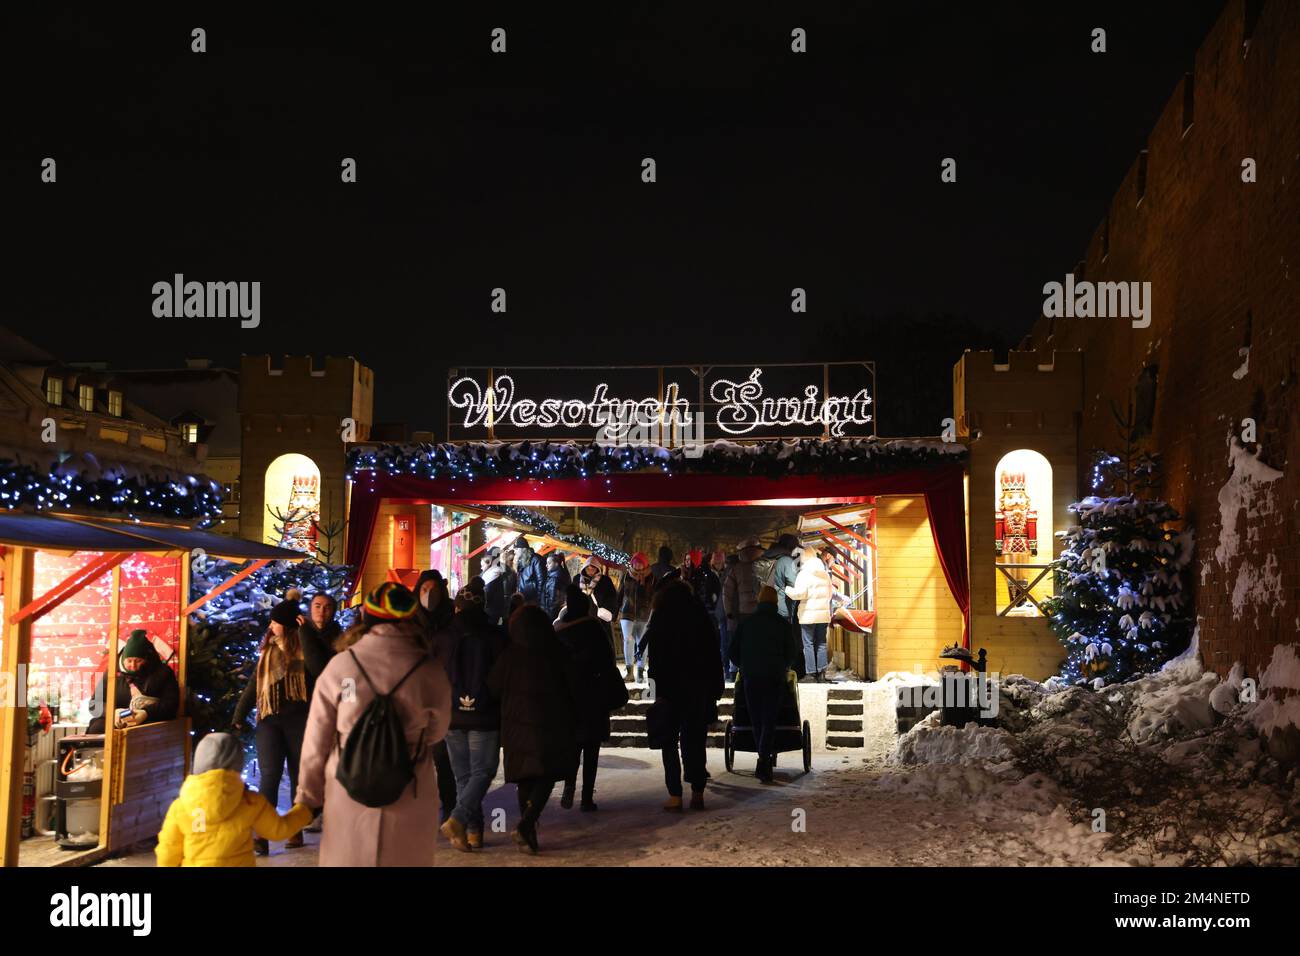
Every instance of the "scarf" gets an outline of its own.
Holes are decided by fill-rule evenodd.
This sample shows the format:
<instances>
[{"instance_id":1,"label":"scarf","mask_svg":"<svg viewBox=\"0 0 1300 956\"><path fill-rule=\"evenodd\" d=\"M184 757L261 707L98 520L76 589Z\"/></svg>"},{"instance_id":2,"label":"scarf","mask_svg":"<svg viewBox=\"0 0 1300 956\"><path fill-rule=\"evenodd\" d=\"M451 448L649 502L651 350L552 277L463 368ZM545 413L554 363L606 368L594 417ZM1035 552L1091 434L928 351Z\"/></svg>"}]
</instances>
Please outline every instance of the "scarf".
<instances>
[{"instance_id":1,"label":"scarf","mask_svg":"<svg viewBox=\"0 0 1300 956\"><path fill-rule=\"evenodd\" d=\"M263 640L255 674L256 682L258 720L277 713L286 700L307 702L306 674L301 643L298 633L294 630L279 636L268 633Z\"/></svg>"}]
</instances>

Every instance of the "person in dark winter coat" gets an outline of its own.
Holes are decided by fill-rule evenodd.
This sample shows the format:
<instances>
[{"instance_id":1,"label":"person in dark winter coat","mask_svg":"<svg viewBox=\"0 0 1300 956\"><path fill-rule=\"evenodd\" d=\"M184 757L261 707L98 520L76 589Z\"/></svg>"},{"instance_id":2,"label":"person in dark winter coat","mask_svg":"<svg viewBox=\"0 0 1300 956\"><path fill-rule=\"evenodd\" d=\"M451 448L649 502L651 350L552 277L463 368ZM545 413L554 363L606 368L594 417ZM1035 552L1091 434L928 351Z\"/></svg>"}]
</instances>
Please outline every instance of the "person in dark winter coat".
<instances>
[{"instance_id":1,"label":"person in dark winter coat","mask_svg":"<svg viewBox=\"0 0 1300 956\"><path fill-rule=\"evenodd\" d=\"M307 617L300 617L299 635L302 643L305 668L314 684L335 654L335 642L342 632L335 618L338 603L333 596L325 592L318 592L309 600ZM310 824L305 828L305 832L314 833L321 831L321 817L318 813Z\"/></svg>"},{"instance_id":2,"label":"person in dark winter coat","mask_svg":"<svg viewBox=\"0 0 1300 956\"><path fill-rule=\"evenodd\" d=\"M666 786L670 797L664 808L669 811L682 809L683 773L692 790L691 809L702 809L707 774L706 761L706 742L709 725L717 720L717 702L724 690L723 674L716 629L703 606L683 582L673 582L658 590L645 638L651 655L650 676L655 686L655 707L663 707L666 716L661 725L673 728L671 741L662 750Z\"/></svg>"},{"instance_id":3,"label":"person in dark winter coat","mask_svg":"<svg viewBox=\"0 0 1300 956\"><path fill-rule=\"evenodd\" d=\"M623 575L618 589L619 609L619 620L623 641L622 645L625 679L635 682L645 674L644 658L638 650L650 612L654 589L654 582L648 557L641 551L631 556L627 571Z\"/></svg>"},{"instance_id":4,"label":"person in dark winter coat","mask_svg":"<svg viewBox=\"0 0 1300 956\"><path fill-rule=\"evenodd\" d=\"M721 598L721 582L716 572L705 562L702 549L691 549L681 568L681 579L688 584L711 618L716 617L716 608Z\"/></svg>"},{"instance_id":5,"label":"person in dark winter coat","mask_svg":"<svg viewBox=\"0 0 1300 956\"><path fill-rule=\"evenodd\" d=\"M724 583L722 604L725 612L729 643L734 640L735 633L741 621L757 610L757 598L761 585L755 563L763 556L764 550L757 538L751 538L742 543L736 555L736 561L729 572ZM730 676L734 678L734 666L729 659L724 659Z\"/></svg>"},{"instance_id":6,"label":"person in dark winter coat","mask_svg":"<svg viewBox=\"0 0 1300 956\"><path fill-rule=\"evenodd\" d=\"M756 612L741 621L734 636L730 650L731 661L740 669L740 684L754 730L758 760L757 777L770 784L775 760L775 730L781 699L787 685L789 671L802 652L802 646L787 623L780 617L777 607L778 594L773 587L765 585L760 591Z\"/></svg>"},{"instance_id":7,"label":"person in dark winter coat","mask_svg":"<svg viewBox=\"0 0 1300 956\"><path fill-rule=\"evenodd\" d=\"M664 545L658 549L658 561L649 567L655 588L666 579L672 579L679 576L679 570L673 562L673 552L670 546Z\"/></svg>"},{"instance_id":8,"label":"person in dark winter coat","mask_svg":"<svg viewBox=\"0 0 1300 956\"><path fill-rule=\"evenodd\" d=\"M313 679L318 677L335 653L334 643L342 632L335 618L338 602L328 593L320 592L312 596L308 606L308 615L300 619L300 637L302 641L305 664Z\"/></svg>"},{"instance_id":9,"label":"person in dark winter coat","mask_svg":"<svg viewBox=\"0 0 1300 956\"><path fill-rule=\"evenodd\" d=\"M542 559L535 554L525 536L521 535L514 541L515 571L517 577L516 590L524 596L526 602L540 604L547 577L547 573Z\"/></svg>"},{"instance_id":10,"label":"person in dark winter coat","mask_svg":"<svg viewBox=\"0 0 1300 956\"><path fill-rule=\"evenodd\" d=\"M576 742L582 765L583 777L581 810L595 812L594 790L601 743L610 739L611 731L610 713L627 702L628 694L617 669L612 649L592 612L594 605L578 586L571 584L566 593L566 611L563 623L556 628L556 636L569 652L573 673L573 685L576 697ZM566 780L561 799L561 806L566 809L572 808L575 793L577 766Z\"/></svg>"},{"instance_id":11,"label":"person in dark winter coat","mask_svg":"<svg viewBox=\"0 0 1300 956\"><path fill-rule=\"evenodd\" d=\"M432 658L448 669L446 629L454 616L454 605L448 595L446 583L441 573L433 568L421 573L412 592L418 601L413 620L423 632L425 642ZM430 747L437 775L440 803L440 823L446 823L457 803L456 779L448 748L448 741L445 737Z\"/></svg>"},{"instance_id":12,"label":"person in dark winter coat","mask_svg":"<svg viewBox=\"0 0 1300 956\"><path fill-rule=\"evenodd\" d=\"M755 566L760 575L759 585L770 584L778 594L778 613L788 624L795 635L802 641L798 616L798 601L790 598L787 589L793 587L797 579L798 567L799 544L797 536L790 532L780 536L777 542L765 552ZM804 676L805 668L801 659L797 669L800 677Z\"/></svg>"},{"instance_id":13,"label":"person in dark winter coat","mask_svg":"<svg viewBox=\"0 0 1300 956\"><path fill-rule=\"evenodd\" d=\"M449 624L454 614L454 604L449 594L446 582L441 573L436 569L430 569L422 572L412 590L418 601L416 619L432 640L433 635Z\"/></svg>"},{"instance_id":14,"label":"person in dark winter coat","mask_svg":"<svg viewBox=\"0 0 1300 956\"><path fill-rule=\"evenodd\" d=\"M500 707L487 690L487 678L506 644L506 637L501 628L490 622L483 608L482 590L466 587L457 596L455 616L448 627L448 674L452 689L452 718L446 741L456 787L455 807L440 828L454 848L464 851L482 847L484 830L482 802L499 767L500 737Z\"/></svg>"},{"instance_id":15,"label":"person in dark winter coat","mask_svg":"<svg viewBox=\"0 0 1300 956\"><path fill-rule=\"evenodd\" d=\"M133 630L119 653L117 673L112 703L105 698L105 675L100 675L93 691L93 706L99 708L99 714L90 721L87 730L88 734L104 734L109 716L117 727L134 726L146 723L175 719L179 705L179 686L173 670L161 659L155 646L143 629ZM131 709L130 717L118 718L117 711Z\"/></svg>"},{"instance_id":16,"label":"person in dark winter coat","mask_svg":"<svg viewBox=\"0 0 1300 956\"><path fill-rule=\"evenodd\" d=\"M596 555L591 555L579 575L577 583L585 594L591 599L595 606L595 616L607 638L612 653L614 649L612 622L618 611L619 603L618 591L606 572L602 561Z\"/></svg>"},{"instance_id":17,"label":"person in dark winter coat","mask_svg":"<svg viewBox=\"0 0 1300 956\"><path fill-rule=\"evenodd\" d=\"M571 583L571 577L564 563L563 556L558 552L553 552L546 557L546 578L539 604L552 621L559 615L564 606L567 589Z\"/></svg>"},{"instance_id":18,"label":"person in dark winter coat","mask_svg":"<svg viewBox=\"0 0 1300 956\"><path fill-rule=\"evenodd\" d=\"M250 711L255 707L257 712L255 735L259 772L259 792L274 807L278 806L279 789L287 762L291 797L298 791L299 766L311 700L316 677L307 670L298 623L301 612L296 600L285 599L272 609L270 626L261 643L254 673L245 686L235 710L232 724L237 734L241 730ZM270 852L268 842L258 839L254 842L255 852L262 856ZM301 831L286 841L286 847L303 847L303 837Z\"/></svg>"},{"instance_id":19,"label":"person in dark winter coat","mask_svg":"<svg viewBox=\"0 0 1300 956\"><path fill-rule=\"evenodd\" d=\"M572 667L567 651L557 639L551 622L539 607L526 604L509 619L509 642L495 663L487 681L490 694L500 702L505 781L517 784L521 820L511 835L522 850L538 852L536 825L556 781L569 778L576 766L575 692L572 683Z\"/></svg>"}]
</instances>

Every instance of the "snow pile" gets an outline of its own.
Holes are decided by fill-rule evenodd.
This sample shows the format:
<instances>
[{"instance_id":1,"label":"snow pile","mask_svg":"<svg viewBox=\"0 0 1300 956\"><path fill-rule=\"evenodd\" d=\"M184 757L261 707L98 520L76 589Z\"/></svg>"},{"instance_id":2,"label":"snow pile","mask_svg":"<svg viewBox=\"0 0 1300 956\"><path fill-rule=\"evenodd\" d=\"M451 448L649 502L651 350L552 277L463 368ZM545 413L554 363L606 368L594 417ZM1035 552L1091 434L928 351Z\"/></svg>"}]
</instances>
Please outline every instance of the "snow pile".
<instances>
[{"instance_id":1,"label":"snow pile","mask_svg":"<svg viewBox=\"0 0 1300 956\"><path fill-rule=\"evenodd\" d=\"M1300 658L1297 654L1296 645L1276 645L1270 663L1260 675L1260 699L1249 715L1250 722L1261 735L1268 736L1274 732L1300 727Z\"/></svg>"},{"instance_id":2,"label":"snow pile","mask_svg":"<svg viewBox=\"0 0 1300 956\"><path fill-rule=\"evenodd\" d=\"M1178 735L1212 727L1217 716L1210 702L1211 695L1219 684L1219 678L1212 672L1202 673L1201 664L1194 658L1178 658L1156 675L1139 679L1124 687L1133 696L1132 713L1127 724L1128 732L1136 744L1145 745Z\"/></svg>"},{"instance_id":3,"label":"snow pile","mask_svg":"<svg viewBox=\"0 0 1300 956\"><path fill-rule=\"evenodd\" d=\"M1295 646L1278 647L1260 680L1260 702L1241 701L1246 683L1244 669L1236 665L1223 681L1200 665L1194 640L1191 648L1153 675L1096 690L1086 686L1059 687L1014 676L1001 682L998 727L942 727L933 713L900 739L889 761L892 769L876 785L892 793L954 801L953 810L1030 844L1030 861L1058 864L1209 865L1297 865L1300 861L1300 770L1279 760L1264 738L1269 732L1295 734L1300 726L1300 657Z\"/></svg>"},{"instance_id":4,"label":"snow pile","mask_svg":"<svg viewBox=\"0 0 1300 956\"><path fill-rule=\"evenodd\" d=\"M1245 529L1245 544L1257 544L1260 530L1277 511L1272 483L1282 477L1282 473L1258 460L1260 449L1251 454L1235 435L1230 437L1228 463L1232 470L1231 476L1218 493L1220 520L1219 541L1214 553L1214 561L1224 570L1240 554L1242 541L1237 522L1241 516ZM1278 559L1275 554L1266 554L1259 566L1243 556L1231 593L1234 620L1240 620L1249 604L1274 609L1286 603ZM1207 580L1210 565L1207 561L1203 568L1202 584Z\"/></svg>"},{"instance_id":5,"label":"snow pile","mask_svg":"<svg viewBox=\"0 0 1300 956\"><path fill-rule=\"evenodd\" d=\"M939 726L940 714L936 711L919 722L901 739L890 761L902 764L943 764L1009 760L1014 756L1012 735L1003 729L968 723L965 727Z\"/></svg>"}]
</instances>

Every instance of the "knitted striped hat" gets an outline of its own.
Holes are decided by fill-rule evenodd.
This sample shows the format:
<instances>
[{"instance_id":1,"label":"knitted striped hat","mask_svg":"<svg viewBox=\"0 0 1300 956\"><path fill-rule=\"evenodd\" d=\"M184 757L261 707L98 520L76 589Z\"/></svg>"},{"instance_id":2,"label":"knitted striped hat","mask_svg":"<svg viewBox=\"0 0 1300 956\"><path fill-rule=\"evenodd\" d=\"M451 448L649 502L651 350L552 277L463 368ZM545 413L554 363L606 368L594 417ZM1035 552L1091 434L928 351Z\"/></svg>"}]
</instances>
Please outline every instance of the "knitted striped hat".
<instances>
[{"instance_id":1,"label":"knitted striped hat","mask_svg":"<svg viewBox=\"0 0 1300 956\"><path fill-rule=\"evenodd\" d=\"M394 621L407 619L415 613L417 606L416 599L409 589L398 583L389 581L383 583L368 594L363 604L363 613L367 622Z\"/></svg>"}]
</instances>

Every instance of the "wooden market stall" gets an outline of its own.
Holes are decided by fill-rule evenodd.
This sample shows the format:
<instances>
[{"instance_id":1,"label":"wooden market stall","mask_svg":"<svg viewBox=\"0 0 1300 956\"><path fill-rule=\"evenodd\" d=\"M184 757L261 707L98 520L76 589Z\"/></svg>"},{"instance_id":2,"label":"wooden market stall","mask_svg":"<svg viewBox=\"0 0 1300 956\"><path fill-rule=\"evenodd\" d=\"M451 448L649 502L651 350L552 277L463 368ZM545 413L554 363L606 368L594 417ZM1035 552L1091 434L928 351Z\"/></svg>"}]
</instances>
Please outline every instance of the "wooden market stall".
<instances>
[{"instance_id":1,"label":"wooden market stall","mask_svg":"<svg viewBox=\"0 0 1300 956\"><path fill-rule=\"evenodd\" d=\"M871 672L871 638L876 628L877 552L876 498L872 497L862 504L840 505L811 511L799 516L798 527L801 544L819 547L829 558L827 565L833 587L848 599L848 603L836 611L828 631L828 652L843 654L844 665L865 676Z\"/></svg>"},{"instance_id":2,"label":"wooden market stall","mask_svg":"<svg viewBox=\"0 0 1300 956\"><path fill-rule=\"evenodd\" d=\"M355 603L385 579L413 587L422 569L435 569L444 575L453 594L477 572L484 553L491 547L507 547L522 534L536 552L541 557L558 550L566 557L571 575L575 574L592 551L582 543L539 530L524 520L495 510L463 504L444 506L436 502L419 501L395 503L384 507L371 542L360 585L352 596Z\"/></svg>"},{"instance_id":3,"label":"wooden market stall","mask_svg":"<svg viewBox=\"0 0 1300 956\"><path fill-rule=\"evenodd\" d=\"M0 547L3 551L0 646L0 692L6 696L0 715L0 846L4 866L86 863L155 834L189 767L189 722L185 712L189 615L218 592L272 560L302 560L304 554L181 527L66 515L15 513L0 515ZM88 722L103 706L111 710L121 641L135 629L145 629L164 663L174 670L180 690L177 717L123 729L108 728L98 749L83 736ZM251 562L209 595L190 601L190 563L198 557ZM74 788L60 771L62 742L100 750L102 762L88 761L89 771ZM62 819L64 840L55 839L51 811L75 802L80 813L76 824ZM102 675L107 701L93 702L93 688ZM74 827L80 839L67 838Z\"/></svg>"}]
</instances>

